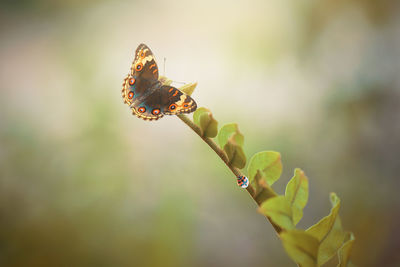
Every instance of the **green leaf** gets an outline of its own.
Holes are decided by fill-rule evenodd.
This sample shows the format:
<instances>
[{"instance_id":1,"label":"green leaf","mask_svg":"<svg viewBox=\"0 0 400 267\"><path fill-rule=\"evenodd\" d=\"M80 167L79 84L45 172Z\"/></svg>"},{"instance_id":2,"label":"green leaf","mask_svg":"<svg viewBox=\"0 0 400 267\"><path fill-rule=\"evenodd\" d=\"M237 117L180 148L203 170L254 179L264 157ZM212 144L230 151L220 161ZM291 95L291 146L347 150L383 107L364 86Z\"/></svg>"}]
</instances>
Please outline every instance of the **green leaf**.
<instances>
[{"instance_id":1,"label":"green leaf","mask_svg":"<svg viewBox=\"0 0 400 267\"><path fill-rule=\"evenodd\" d=\"M207 108L201 107L195 111L193 115L194 123L198 125L200 128L202 132L202 136L212 138L216 136L218 132L218 123L213 117L211 113Z\"/></svg>"},{"instance_id":2,"label":"green leaf","mask_svg":"<svg viewBox=\"0 0 400 267\"><path fill-rule=\"evenodd\" d=\"M164 76L159 75L161 76L159 76L159 81L160 81L162 85L168 85L172 84L173 81L170 79Z\"/></svg>"},{"instance_id":3,"label":"green leaf","mask_svg":"<svg viewBox=\"0 0 400 267\"><path fill-rule=\"evenodd\" d=\"M294 261L300 266L307 267L311 267L318 266L317 258L318 252L318 241L316 238L302 230L291 230L287 231L283 231L280 235L284 247L287 253L293 261Z\"/></svg>"},{"instance_id":4,"label":"green leaf","mask_svg":"<svg viewBox=\"0 0 400 267\"><path fill-rule=\"evenodd\" d=\"M338 251L342 245L346 234L343 230L342 228L341 221L339 216L338 215L333 226L330 232L322 243L321 241L319 250L318 261L321 265L325 263L338 253Z\"/></svg>"},{"instance_id":5,"label":"green leaf","mask_svg":"<svg viewBox=\"0 0 400 267\"><path fill-rule=\"evenodd\" d=\"M254 199L257 203L259 205L268 199L272 198L277 196L277 194L264 180L260 180L260 182L256 184L256 193L254 197Z\"/></svg>"},{"instance_id":6,"label":"green leaf","mask_svg":"<svg viewBox=\"0 0 400 267\"><path fill-rule=\"evenodd\" d=\"M235 133L236 133L236 141L238 145L243 146L244 142L244 137L240 132L236 123L230 123L232 124L227 124L222 127L219 132L217 138L219 144L221 148L225 148L224 147L228 141L229 138Z\"/></svg>"},{"instance_id":7,"label":"green leaf","mask_svg":"<svg viewBox=\"0 0 400 267\"><path fill-rule=\"evenodd\" d=\"M352 247L355 240L353 233L349 232L347 232L345 236L344 243L338 252L339 262L338 267L347 267L349 262L349 258L351 253Z\"/></svg>"},{"instance_id":8,"label":"green leaf","mask_svg":"<svg viewBox=\"0 0 400 267\"><path fill-rule=\"evenodd\" d=\"M323 218L316 224L312 226L308 229L306 231L317 239L319 242L318 264L321 265L325 263L333 256L337 253L338 249L342 246L345 235L345 233L342 229L340 219L338 213L340 206L340 199L333 193L331 193L331 199L332 207L331 211L329 215Z\"/></svg>"},{"instance_id":9,"label":"green leaf","mask_svg":"<svg viewBox=\"0 0 400 267\"><path fill-rule=\"evenodd\" d=\"M285 196L291 205L292 210L293 214L293 221L295 225L299 222L303 215L303 209L306 205L308 198L308 180L304 173L301 169L297 168L294 173L294 177L290 180L286 187Z\"/></svg>"},{"instance_id":10,"label":"green leaf","mask_svg":"<svg viewBox=\"0 0 400 267\"><path fill-rule=\"evenodd\" d=\"M199 126L200 126L199 119L202 114L206 113L210 113L210 110L204 107L201 107L197 109L193 114L193 119L194 123L198 125Z\"/></svg>"},{"instance_id":11,"label":"green leaf","mask_svg":"<svg viewBox=\"0 0 400 267\"><path fill-rule=\"evenodd\" d=\"M218 123L213 117L211 113L207 113L209 114L202 114L200 117L200 126L203 132L203 136L205 137L214 138L216 135L217 137L218 129Z\"/></svg>"},{"instance_id":12,"label":"green leaf","mask_svg":"<svg viewBox=\"0 0 400 267\"><path fill-rule=\"evenodd\" d=\"M256 154L252 157L248 166L248 170L249 180L252 183L258 183L254 182L260 179L263 179L268 185L272 185L276 181L278 180L282 172L282 166L280 153L273 151L264 151Z\"/></svg>"},{"instance_id":13,"label":"green leaf","mask_svg":"<svg viewBox=\"0 0 400 267\"><path fill-rule=\"evenodd\" d=\"M333 225L336 219L340 206L340 200L336 195L335 193L331 193L331 199L332 207L329 215L323 218L316 224L307 229L307 232L311 234L317 238L320 241L326 238L332 228Z\"/></svg>"},{"instance_id":14,"label":"green leaf","mask_svg":"<svg viewBox=\"0 0 400 267\"><path fill-rule=\"evenodd\" d=\"M245 167L247 159L243 150L244 136L240 132L236 123L230 123L232 124L227 124L222 127L219 132L217 138L221 148L223 148L227 155L230 163L234 166L241 169Z\"/></svg>"},{"instance_id":15,"label":"green leaf","mask_svg":"<svg viewBox=\"0 0 400 267\"><path fill-rule=\"evenodd\" d=\"M197 82L193 83L190 83L186 84L179 88L179 90L187 94L187 95L191 96L193 92L197 85Z\"/></svg>"},{"instance_id":16,"label":"green leaf","mask_svg":"<svg viewBox=\"0 0 400 267\"><path fill-rule=\"evenodd\" d=\"M237 144L236 139L237 141L237 135L236 133L230 137L228 141L224 146L224 150L228 156L229 162L231 165L240 169L244 168L246 164L246 157L241 146Z\"/></svg>"},{"instance_id":17,"label":"green leaf","mask_svg":"<svg viewBox=\"0 0 400 267\"><path fill-rule=\"evenodd\" d=\"M262 203L258 210L261 213L268 217L277 225L286 230L294 229L295 227L293 223L292 216L292 210L290 204L284 196L278 196L269 199Z\"/></svg>"}]
</instances>

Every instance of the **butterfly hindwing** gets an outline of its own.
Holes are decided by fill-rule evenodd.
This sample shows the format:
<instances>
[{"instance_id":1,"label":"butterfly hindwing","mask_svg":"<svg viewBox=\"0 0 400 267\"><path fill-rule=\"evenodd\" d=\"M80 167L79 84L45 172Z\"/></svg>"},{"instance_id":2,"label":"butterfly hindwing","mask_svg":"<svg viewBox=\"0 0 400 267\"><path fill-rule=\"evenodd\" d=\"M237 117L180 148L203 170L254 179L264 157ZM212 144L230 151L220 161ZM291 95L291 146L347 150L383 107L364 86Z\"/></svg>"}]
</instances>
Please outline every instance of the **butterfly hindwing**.
<instances>
[{"instance_id":1,"label":"butterfly hindwing","mask_svg":"<svg viewBox=\"0 0 400 267\"><path fill-rule=\"evenodd\" d=\"M162 113L169 115L174 115L184 113L190 113L196 110L197 106L196 102L188 95L184 93L178 89L174 87L166 85L162 85L160 89L160 93L162 97L161 101L162 105Z\"/></svg>"},{"instance_id":2,"label":"butterfly hindwing","mask_svg":"<svg viewBox=\"0 0 400 267\"><path fill-rule=\"evenodd\" d=\"M163 85L158 89L148 96L143 102L132 108L134 114L143 119L148 120L156 120L162 117L164 114L169 115L175 115L183 113L189 113L193 111L197 108L196 102L188 95L182 92L178 89L171 86Z\"/></svg>"},{"instance_id":3,"label":"butterfly hindwing","mask_svg":"<svg viewBox=\"0 0 400 267\"><path fill-rule=\"evenodd\" d=\"M133 76L129 74L124 80L122 87L122 97L125 103L129 105L136 104L142 102L152 91L151 89L155 87L155 85L159 84L158 80L152 83L150 80L138 78L137 76Z\"/></svg>"}]
</instances>

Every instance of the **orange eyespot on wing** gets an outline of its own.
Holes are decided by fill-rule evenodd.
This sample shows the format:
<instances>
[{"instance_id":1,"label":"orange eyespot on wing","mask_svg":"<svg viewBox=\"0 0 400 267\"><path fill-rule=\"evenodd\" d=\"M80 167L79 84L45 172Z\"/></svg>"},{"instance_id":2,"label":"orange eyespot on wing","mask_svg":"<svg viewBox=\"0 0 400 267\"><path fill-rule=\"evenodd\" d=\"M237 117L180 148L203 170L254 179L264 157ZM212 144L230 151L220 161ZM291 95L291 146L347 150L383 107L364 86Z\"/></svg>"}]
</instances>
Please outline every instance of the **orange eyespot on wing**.
<instances>
[{"instance_id":1,"label":"orange eyespot on wing","mask_svg":"<svg viewBox=\"0 0 400 267\"><path fill-rule=\"evenodd\" d=\"M128 98L131 99L133 98L134 94L131 90L128 94Z\"/></svg>"},{"instance_id":2,"label":"orange eyespot on wing","mask_svg":"<svg viewBox=\"0 0 400 267\"><path fill-rule=\"evenodd\" d=\"M138 110L138 112L143 113L147 110L146 109L145 107L140 107Z\"/></svg>"},{"instance_id":3,"label":"orange eyespot on wing","mask_svg":"<svg viewBox=\"0 0 400 267\"><path fill-rule=\"evenodd\" d=\"M130 78L129 81L129 85L132 85L130 86L134 85L135 81L136 82L135 78Z\"/></svg>"},{"instance_id":4,"label":"orange eyespot on wing","mask_svg":"<svg viewBox=\"0 0 400 267\"><path fill-rule=\"evenodd\" d=\"M170 110L174 110L178 107L177 106L176 104L172 104L167 108Z\"/></svg>"},{"instance_id":5,"label":"orange eyespot on wing","mask_svg":"<svg viewBox=\"0 0 400 267\"><path fill-rule=\"evenodd\" d=\"M141 71L143 67L142 63L138 63L135 68L136 71Z\"/></svg>"},{"instance_id":6,"label":"orange eyespot on wing","mask_svg":"<svg viewBox=\"0 0 400 267\"><path fill-rule=\"evenodd\" d=\"M160 114L160 109L156 108L157 109L153 109L152 112L153 115L157 115Z\"/></svg>"}]
</instances>

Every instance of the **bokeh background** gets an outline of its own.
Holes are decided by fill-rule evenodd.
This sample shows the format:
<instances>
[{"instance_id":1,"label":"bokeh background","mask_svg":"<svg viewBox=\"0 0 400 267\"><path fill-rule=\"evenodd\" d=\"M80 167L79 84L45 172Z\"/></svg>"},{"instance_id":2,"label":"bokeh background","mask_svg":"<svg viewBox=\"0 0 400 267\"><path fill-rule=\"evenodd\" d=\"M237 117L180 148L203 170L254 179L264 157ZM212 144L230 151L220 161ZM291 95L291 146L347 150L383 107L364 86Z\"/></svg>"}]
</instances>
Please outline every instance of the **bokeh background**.
<instances>
[{"instance_id":1,"label":"bokeh background","mask_svg":"<svg viewBox=\"0 0 400 267\"><path fill-rule=\"evenodd\" d=\"M185 125L175 117L166 117L156 122L146 122L134 117L122 101L120 93L122 80L128 72L137 44L144 42L152 48L162 73L165 57L165 75L174 80L199 84L193 96L199 105L211 109L220 125L236 121L245 137L245 151L248 157L261 150L281 151L284 167L283 176L273 187L281 194L295 167L301 167L310 179L310 198L299 227L306 228L330 212L329 193L334 190L342 200L341 217L345 229L354 231L356 238L352 261L359 266L400 266L400 201L398 196L400 165L400 6L398 0L209 1L119 1L6 0L0 6L0 266L296 266L287 256L273 229L256 210L256 205L246 192L235 185L235 178L211 150ZM327 265L335 266L335 259Z\"/></svg>"}]
</instances>

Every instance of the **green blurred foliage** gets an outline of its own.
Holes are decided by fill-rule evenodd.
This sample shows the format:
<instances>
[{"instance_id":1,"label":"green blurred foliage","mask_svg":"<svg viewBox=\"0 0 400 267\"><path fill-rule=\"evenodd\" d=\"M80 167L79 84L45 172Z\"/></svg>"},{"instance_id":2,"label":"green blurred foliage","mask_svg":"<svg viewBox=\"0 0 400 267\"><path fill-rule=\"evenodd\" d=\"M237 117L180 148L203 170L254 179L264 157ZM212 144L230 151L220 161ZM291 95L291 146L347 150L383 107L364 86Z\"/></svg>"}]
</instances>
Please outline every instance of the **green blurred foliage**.
<instances>
[{"instance_id":1,"label":"green blurred foliage","mask_svg":"<svg viewBox=\"0 0 400 267\"><path fill-rule=\"evenodd\" d=\"M264 199L260 201L258 194L263 191L274 192L266 180L253 180L253 185L256 184L256 194L254 197L259 205L258 211L267 217L271 222L281 238L284 247L291 259L300 266L320 266L325 264L336 255L339 257L339 265L347 266L349 262L350 254L354 239L353 234L343 230L338 214L340 206L340 201L336 194L331 193L332 208L330 214L305 231L295 229L296 224L300 221L303 215L303 209L307 203L308 197L308 180L304 173L301 169L295 169L295 175L286 186L285 195L269 194L264 194ZM252 158L254 167L257 171L257 176L262 169L264 173L275 172L270 167L272 163L280 162L280 154L272 151L264 151L258 153ZM280 172L276 179L269 180L272 184L280 177ZM275 158L271 161L271 154Z\"/></svg>"}]
</instances>

